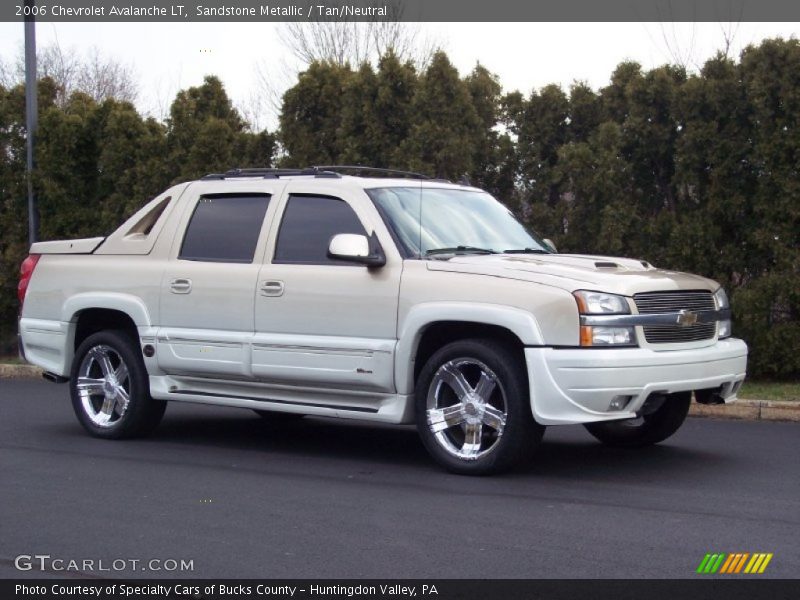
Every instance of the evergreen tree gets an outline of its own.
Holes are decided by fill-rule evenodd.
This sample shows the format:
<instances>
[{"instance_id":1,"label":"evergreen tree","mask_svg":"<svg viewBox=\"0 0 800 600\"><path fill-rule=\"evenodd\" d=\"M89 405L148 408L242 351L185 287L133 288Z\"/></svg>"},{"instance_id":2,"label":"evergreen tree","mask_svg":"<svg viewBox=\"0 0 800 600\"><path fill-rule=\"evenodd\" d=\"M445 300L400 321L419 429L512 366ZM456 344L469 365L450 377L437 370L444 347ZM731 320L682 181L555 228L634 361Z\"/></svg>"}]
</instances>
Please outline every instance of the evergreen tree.
<instances>
[{"instance_id":1,"label":"evergreen tree","mask_svg":"<svg viewBox=\"0 0 800 600\"><path fill-rule=\"evenodd\" d=\"M473 166L471 175L472 183L504 199L512 197L514 193L516 164L514 160L513 146L509 136L498 131L501 109L500 100L502 89L497 77L479 64L465 79L477 117L477 126L474 131L472 144L473 152Z\"/></svg>"},{"instance_id":2,"label":"evergreen tree","mask_svg":"<svg viewBox=\"0 0 800 600\"><path fill-rule=\"evenodd\" d=\"M167 127L168 169L173 176L173 182L195 179L209 172L219 172L238 167L271 167L274 143L266 133L254 134L249 131L247 125L230 100L221 82L217 77L207 76L202 85L179 92L171 107ZM261 137L260 141L255 142L252 136Z\"/></svg>"},{"instance_id":3,"label":"evergreen tree","mask_svg":"<svg viewBox=\"0 0 800 600\"><path fill-rule=\"evenodd\" d=\"M376 104L378 89L376 74L368 63L364 63L358 71L349 78L344 93L344 101L341 108L341 125L338 134L340 140L340 149L336 156L332 157L334 161L352 165L385 166L383 154L383 142L380 136L380 127Z\"/></svg>"},{"instance_id":4,"label":"evergreen tree","mask_svg":"<svg viewBox=\"0 0 800 600\"><path fill-rule=\"evenodd\" d=\"M374 110L377 116L378 128L375 134L380 137L381 151L378 156L376 166L383 167L408 168L410 164L408 157L403 156L399 149L405 140L409 137L413 120L413 100L418 84L418 76L412 62L402 62L392 51L382 57L379 62L376 83L377 87Z\"/></svg>"},{"instance_id":5,"label":"evergreen tree","mask_svg":"<svg viewBox=\"0 0 800 600\"><path fill-rule=\"evenodd\" d=\"M470 151L479 123L479 119L471 98L469 89L445 54L440 51L434 55L428 68L420 79L412 104L412 125L409 137L401 146L401 152L409 158L409 166L414 170L430 173L437 177L455 180L472 171L473 157Z\"/></svg>"},{"instance_id":6,"label":"evergreen tree","mask_svg":"<svg viewBox=\"0 0 800 600\"><path fill-rule=\"evenodd\" d=\"M443 52L438 52L422 75L389 51L374 68L313 62L284 97L280 136L285 166L346 162L411 169L455 180L468 173L474 183L494 193L540 233L554 238L561 251L635 256L665 268L693 271L721 281L731 295L736 330L750 345L750 373L755 376L796 377L800 374L800 115L800 43L796 40L768 40L746 49L737 61L720 55L708 60L698 74L687 75L682 67L666 66L646 71L632 61L617 66L608 85L597 93L581 82L572 85L567 96L559 86L547 86L525 97L517 91L502 95L499 81L480 64L463 80ZM128 215L169 185L235 166L271 166L278 139L270 131L253 132L233 106L218 78L208 76L202 85L178 92L165 124L141 116L131 104L111 97L100 102L79 91L68 95L47 77L39 83L40 120L34 181L38 196L42 239L93 236L111 231ZM17 269L27 250L24 86L0 89L0 318L0 352L14 347Z\"/></svg>"},{"instance_id":7,"label":"evergreen tree","mask_svg":"<svg viewBox=\"0 0 800 600\"><path fill-rule=\"evenodd\" d=\"M286 153L283 166L300 167L318 164L336 164L343 148L343 140L341 134L341 123L344 99L350 82L354 75L349 65L341 66L331 63L313 62L299 77L297 84L285 92L280 119L280 140Z\"/></svg>"}]
</instances>

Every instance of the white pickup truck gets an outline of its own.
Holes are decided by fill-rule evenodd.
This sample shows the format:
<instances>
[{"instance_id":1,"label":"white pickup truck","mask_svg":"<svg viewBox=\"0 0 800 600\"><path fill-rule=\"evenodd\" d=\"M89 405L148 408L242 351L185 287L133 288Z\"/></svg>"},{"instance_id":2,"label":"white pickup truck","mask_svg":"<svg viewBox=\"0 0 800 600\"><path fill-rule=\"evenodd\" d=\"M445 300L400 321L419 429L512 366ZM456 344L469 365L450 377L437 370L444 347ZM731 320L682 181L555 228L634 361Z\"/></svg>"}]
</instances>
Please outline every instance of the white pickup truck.
<instances>
[{"instance_id":1,"label":"white pickup truck","mask_svg":"<svg viewBox=\"0 0 800 600\"><path fill-rule=\"evenodd\" d=\"M715 404L734 400L745 375L747 346L731 336L730 308L724 290L708 278L658 269L642 260L563 254L524 228L503 205L482 190L399 172L346 167L317 167L298 170L260 169L235 170L176 185L151 201L108 237L35 243L21 269L20 351L52 381L69 381L74 411L87 432L104 439L149 434L161 419L167 401L186 401L253 409L267 418L308 415L416 424L423 443L438 464L456 473L481 474L507 469L525 460L539 443L546 425L582 424L603 443L635 447L660 442L674 433L685 419L691 400Z\"/></svg>"}]
</instances>

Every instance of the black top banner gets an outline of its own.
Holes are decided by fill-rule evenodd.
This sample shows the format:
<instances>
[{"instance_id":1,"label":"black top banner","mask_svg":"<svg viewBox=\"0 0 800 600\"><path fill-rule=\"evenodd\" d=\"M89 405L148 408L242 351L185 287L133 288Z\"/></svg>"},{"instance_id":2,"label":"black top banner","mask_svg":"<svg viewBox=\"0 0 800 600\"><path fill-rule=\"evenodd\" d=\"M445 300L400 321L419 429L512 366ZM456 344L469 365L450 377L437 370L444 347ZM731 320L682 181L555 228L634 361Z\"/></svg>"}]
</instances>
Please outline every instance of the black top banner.
<instances>
[{"instance_id":1,"label":"black top banner","mask_svg":"<svg viewBox=\"0 0 800 600\"><path fill-rule=\"evenodd\" d=\"M41 22L235 22L320 21L503 22L743 22L800 21L800 3L796 0L355 0L351 2L316 0L174 0L56 0L52 2L45 0L4 0L0 5L0 21L16 21L31 17Z\"/></svg>"}]
</instances>

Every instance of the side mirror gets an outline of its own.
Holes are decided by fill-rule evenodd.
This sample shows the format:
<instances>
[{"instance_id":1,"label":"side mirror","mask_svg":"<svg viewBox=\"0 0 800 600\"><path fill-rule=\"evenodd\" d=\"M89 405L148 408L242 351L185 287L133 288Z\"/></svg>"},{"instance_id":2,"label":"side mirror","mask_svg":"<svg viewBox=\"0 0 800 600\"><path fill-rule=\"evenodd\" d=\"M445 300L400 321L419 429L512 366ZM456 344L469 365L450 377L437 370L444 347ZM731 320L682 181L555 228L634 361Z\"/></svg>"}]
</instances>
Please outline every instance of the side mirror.
<instances>
[{"instance_id":1,"label":"side mirror","mask_svg":"<svg viewBox=\"0 0 800 600\"><path fill-rule=\"evenodd\" d=\"M373 232L373 235L369 238L363 235L355 234L338 234L333 237L330 242L328 252L328 256L332 258L353 262L366 265L370 267L379 267L385 265L386 259L384 254Z\"/></svg>"},{"instance_id":2,"label":"side mirror","mask_svg":"<svg viewBox=\"0 0 800 600\"><path fill-rule=\"evenodd\" d=\"M553 251L554 253L558 253L556 246L552 240L546 237L543 241L547 247Z\"/></svg>"}]
</instances>

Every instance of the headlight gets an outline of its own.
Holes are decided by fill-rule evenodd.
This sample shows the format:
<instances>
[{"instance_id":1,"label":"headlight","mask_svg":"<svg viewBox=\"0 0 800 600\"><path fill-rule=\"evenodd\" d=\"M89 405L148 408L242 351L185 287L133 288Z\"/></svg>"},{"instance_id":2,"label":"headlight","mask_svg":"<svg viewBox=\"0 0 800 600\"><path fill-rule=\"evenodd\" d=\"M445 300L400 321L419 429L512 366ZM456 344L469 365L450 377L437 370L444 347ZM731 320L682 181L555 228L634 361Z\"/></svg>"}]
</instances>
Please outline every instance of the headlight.
<instances>
[{"instance_id":1,"label":"headlight","mask_svg":"<svg viewBox=\"0 0 800 600\"><path fill-rule=\"evenodd\" d=\"M721 286L714 294L714 297L718 310L730 308L729 300L725 291ZM732 324L730 319L718 321L718 339L724 339L730 337L732 334Z\"/></svg>"},{"instance_id":2,"label":"headlight","mask_svg":"<svg viewBox=\"0 0 800 600\"><path fill-rule=\"evenodd\" d=\"M612 314L630 314L630 308L625 297L606 293L580 290L573 293L577 301L580 314L585 315ZM580 346L636 346L635 329L630 327L580 326Z\"/></svg>"},{"instance_id":3,"label":"headlight","mask_svg":"<svg viewBox=\"0 0 800 600\"><path fill-rule=\"evenodd\" d=\"M630 309L626 299L622 296L597 292L580 290L573 293L578 303L580 314L630 314Z\"/></svg>"}]
</instances>

